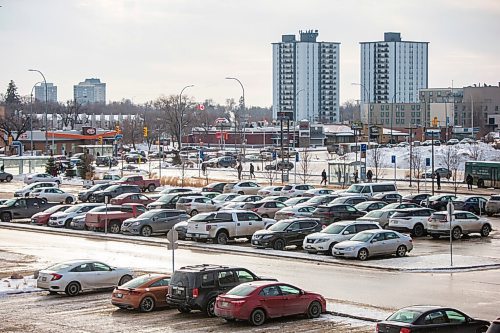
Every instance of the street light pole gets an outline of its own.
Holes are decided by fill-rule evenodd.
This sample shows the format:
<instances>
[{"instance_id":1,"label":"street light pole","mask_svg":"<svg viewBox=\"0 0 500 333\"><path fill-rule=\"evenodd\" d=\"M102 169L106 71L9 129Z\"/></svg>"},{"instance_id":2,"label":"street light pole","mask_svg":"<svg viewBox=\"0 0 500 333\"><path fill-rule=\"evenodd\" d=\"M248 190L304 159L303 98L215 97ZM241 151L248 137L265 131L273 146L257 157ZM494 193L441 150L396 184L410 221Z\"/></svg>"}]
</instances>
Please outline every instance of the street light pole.
<instances>
[{"instance_id":1,"label":"street light pole","mask_svg":"<svg viewBox=\"0 0 500 333\"><path fill-rule=\"evenodd\" d=\"M41 84L42 82L37 82L32 88L30 96L30 106L31 104L30 111L30 144L31 156L35 155L34 154L33 131L33 120L32 122L33 116L33 91L37 84L38 85L39 83Z\"/></svg>"},{"instance_id":2,"label":"street light pole","mask_svg":"<svg viewBox=\"0 0 500 333\"><path fill-rule=\"evenodd\" d=\"M393 112L395 101L396 96L398 93L399 92L395 92L392 98L391 111L390 129L390 143L392 144L394 143L393 138L393 124L394 112Z\"/></svg>"},{"instance_id":3,"label":"street light pole","mask_svg":"<svg viewBox=\"0 0 500 333\"><path fill-rule=\"evenodd\" d=\"M194 87L194 85L188 85L184 87L183 87L179 95L179 121L179 155L182 147L182 135L183 117L184 112L183 109L181 108L182 98L182 94L185 89L192 87Z\"/></svg>"},{"instance_id":4,"label":"street light pole","mask_svg":"<svg viewBox=\"0 0 500 333\"><path fill-rule=\"evenodd\" d=\"M238 82L242 90L242 97L241 110L243 114L243 118L245 121L246 122L246 117L245 98L245 92L244 87L242 83L238 78L232 77L227 77L224 79L230 80L234 80ZM246 141L246 133L245 128L246 130L246 123L245 125L243 128L243 142L245 145Z\"/></svg>"},{"instance_id":5,"label":"street light pole","mask_svg":"<svg viewBox=\"0 0 500 333\"><path fill-rule=\"evenodd\" d=\"M47 128L47 123L48 103L48 94L47 83L44 74L40 71L36 69L30 69L27 71L38 72L42 77L44 82L45 88L45 112L44 116L45 130L45 143L46 153L48 153L48 147Z\"/></svg>"},{"instance_id":6,"label":"street light pole","mask_svg":"<svg viewBox=\"0 0 500 333\"><path fill-rule=\"evenodd\" d=\"M472 132L471 134L473 139L475 139L474 130L474 103L472 95L470 95L471 101L471 124Z\"/></svg>"},{"instance_id":7,"label":"street light pole","mask_svg":"<svg viewBox=\"0 0 500 333\"><path fill-rule=\"evenodd\" d=\"M297 117L297 113L298 109L297 104L297 99L300 92L305 91L304 87L303 89L298 90L295 96L295 102L294 100L295 108L293 116L293 143L292 143L295 156L295 160L297 161L297 158L298 152L296 152L296 131L297 125L296 127ZM297 162L295 162L294 171L294 182L296 185L296 176L297 178L296 170L298 166Z\"/></svg>"}]
</instances>

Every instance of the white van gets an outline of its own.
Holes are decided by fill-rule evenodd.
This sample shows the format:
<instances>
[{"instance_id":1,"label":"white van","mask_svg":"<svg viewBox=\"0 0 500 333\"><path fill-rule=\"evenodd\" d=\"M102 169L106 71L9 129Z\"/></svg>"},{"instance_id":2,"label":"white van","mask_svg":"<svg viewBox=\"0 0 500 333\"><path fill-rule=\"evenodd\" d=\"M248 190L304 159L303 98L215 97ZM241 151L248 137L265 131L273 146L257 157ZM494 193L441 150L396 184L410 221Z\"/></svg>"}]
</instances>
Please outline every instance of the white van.
<instances>
[{"instance_id":1,"label":"white van","mask_svg":"<svg viewBox=\"0 0 500 333\"><path fill-rule=\"evenodd\" d=\"M382 182L380 183L360 183L351 185L347 190L341 193L341 195L360 195L365 196L369 198L376 194L382 193L386 194L387 193L397 193L397 188L394 182Z\"/></svg>"}]
</instances>

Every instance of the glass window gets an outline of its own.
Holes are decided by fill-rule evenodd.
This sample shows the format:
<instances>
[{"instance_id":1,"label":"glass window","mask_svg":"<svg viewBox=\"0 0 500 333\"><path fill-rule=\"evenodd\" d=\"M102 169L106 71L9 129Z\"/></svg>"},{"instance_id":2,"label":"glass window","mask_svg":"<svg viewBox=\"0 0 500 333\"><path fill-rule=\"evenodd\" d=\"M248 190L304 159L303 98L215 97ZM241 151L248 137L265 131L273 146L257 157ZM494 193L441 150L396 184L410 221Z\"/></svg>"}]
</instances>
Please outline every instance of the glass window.
<instances>
[{"instance_id":1,"label":"glass window","mask_svg":"<svg viewBox=\"0 0 500 333\"><path fill-rule=\"evenodd\" d=\"M398 239L399 237L398 235L392 232L387 232L389 233L385 233L385 237L387 240Z\"/></svg>"},{"instance_id":2,"label":"glass window","mask_svg":"<svg viewBox=\"0 0 500 333\"><path fill-rule=\"evenodd\" d=\"M260 296L271 297L276 296L280 296L281 294L281 292L278 286L270 286L262 289L262 290L259 294Z\"/></svg>"},{"instance_id":3,"label":"glass window","mask_svg":"<svg viewBox=\"0 0 500 333\"><path fill-rule=\"evenodd\" d=\"M295 231L300 230L300 226L299 222L296 222L292 223L292 224L288 226L287 230L290 231Z\"/></svg>"},{"instance_id":4,"label":"glass window","mask_svg":"<svg viewBox=\"0 0 500 333\"><path fill-rule=\"evenodd\" d=\"M219 212L221 213L217 213L216 218L217 219L221 221L228 222L232 221L232 215L233 214L229 213Z\"/></svg>"},{"instance_id":5,"label":"glass window","mask_svg":"<svg viewBox=\"0 0 500 333\"><path fill-rule=\"evenodd\" d=\"M211 273L207 273L202 275L202 281L201 283L202 287L211 287L215 286L214 275L212 271Z\"/></svg>"},{"instance_id":6,"label":"glass window","mask_svg":"<svg viewBox=\"0 0 500 333\"><path fill-rule=\"evenodd\" d=\"M443 324L447 322L446 318L443 312L439 311L435 311L427 315L424 319L424 324L428 324L426 325L433 324Z\"/></svg>"},{"instance_id":7,"label":"glass window","mask_svg":"<svg viewBox=\"0 0 500 333\"><path fill-rule=\"evenodd\" d=\"M86 264L82 264L72 269L71 268L71 272L88 272L92 271L91 264L89 263L84 263Z\"/></svg>"},{"instance_id":8,"label":"glass window","mask_svg":"<svg viewBox=\"0 0 500 333\"><path fill-rule=\"evenodd\" d=\"M94 271L110 271L111 269L110 267L102 263L96 262L94 264L93 262Z\"/></svg>"},{"instance_id":9,"label":"glass window","mask_svg":"<svg viewBox=\"0 0 500 333\"><path fill-rule=\"evenodd\" d=\"M233 284L237 282L236 279L236 277L233 271L222 271L218 273L218 277L219 283L220 285L224 285Z\"/></svg>"},{"instance_id":10,"label":"glass window","mask_svg":"<svg viewBox=\"0 0 500 333\"><path fill-rule=\"evenodd\" d=\"M287 285L281 285L279 286L283 295L298 295L300 294L300 290L294 287Z\"/></svg>"},{"instance_id":11,"label":"glass window","mask_svg":"<svg viewBox=\"0 0 500 333\"><path fill-rule=\"evenodd\" d=\"M353 225L346 227L345 230L341 233L344 234L351 234L351 235L357 232L357 230L356 232L357 226Z\"/></svg>"},{"instance_id":12,"label":"glass window","mask_svg":"<svg viewBox=\"0 0 500 333\"><path fill-rule=\"evenodd\" d=\"M448 318L449 322L452 323L461 324L466 322L466 317L462 314L456 311L452 310L449 310L445 311L445 313Z\"/></svg>"},{"instance_id":13,"label":"glass window","mask_svg":"<svg viewBox=\"0 0 500 333\"><path fill-rule=\"evenodd\" d=\"M151 284L150 287L155 287L168 286L170 282L170 279L168 278L163 278L165 279L161 279Z\"/></svg>"},{"instance_id":14,"label":"glass window","mask_svg":"<svg viewBox=\"0 0 500 333\"><path fill-rule=\"evenodd\" d=\"M314 228L316 225L316 223L312 221L302 221L304 222L300 222L300 229L307 229Z\"/></svg>"},{"instance_id":15,"label":"glass window","mask_svg":"<svg viewBox=\"0 0 500 333\"><path fill-rule=\"evenodd\" d=\"M252 274L245 270L237 270L236 273L239 282L242 283L254 281L254 278Z\"/></svg>"}]
</instances>

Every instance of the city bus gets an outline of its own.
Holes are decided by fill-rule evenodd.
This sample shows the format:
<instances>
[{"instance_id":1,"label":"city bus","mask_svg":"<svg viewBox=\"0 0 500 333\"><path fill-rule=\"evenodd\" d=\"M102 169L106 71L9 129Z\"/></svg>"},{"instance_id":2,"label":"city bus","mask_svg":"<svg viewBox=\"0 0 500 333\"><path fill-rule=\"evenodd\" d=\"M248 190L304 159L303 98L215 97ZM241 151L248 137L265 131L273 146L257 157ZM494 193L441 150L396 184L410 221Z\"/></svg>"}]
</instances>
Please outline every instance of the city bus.
<instances>
[{"instance_id":1,"label":"city bus","mask_svg":"<svg viewBox=\"0 0 500 333\"><path fill-rule=\"evenodd\" d=\"M500 188L500 162L488 161L470 161L465 163L465 170L464 177L466 178L469 173L473 178L473 184L474 184L481 188L486 187Z\"/></svg>"}]
</instances>

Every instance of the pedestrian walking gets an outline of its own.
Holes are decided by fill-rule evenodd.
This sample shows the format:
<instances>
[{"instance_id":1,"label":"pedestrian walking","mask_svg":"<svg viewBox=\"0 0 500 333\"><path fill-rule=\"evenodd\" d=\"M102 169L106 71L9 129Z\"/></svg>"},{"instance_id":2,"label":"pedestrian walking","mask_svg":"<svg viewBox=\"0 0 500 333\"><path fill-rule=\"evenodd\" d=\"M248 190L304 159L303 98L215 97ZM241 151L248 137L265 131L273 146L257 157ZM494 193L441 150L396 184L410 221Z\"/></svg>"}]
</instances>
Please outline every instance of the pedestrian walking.
<instances>
[{"instance_id":1,"label":"pedestrian walking","mask_svg":"<svg viewBox=\"0 0 500 333\"><path fill-rule=\"evenodd\" d=\"M367 174L367 178L368 182L372 182L372 180L373 174L371 170L368 170Z\"/></svg>"},{"instance_id":2,"label":"pedestrian walking","mask_svg":"<svg viewBox=\"0 0 500 333\"><path fill-rule=\"evenodd\" d=\"M202 171L203 175L206 175L207 167L205 163L202 163L201 166Z\"/></svg>"},{"instance_id":3,"label":"pedestrian walking","mask_svg":"<svg viewBox=\"0 0 500 333\"><path fill-rule=\"evenodd\" d=\"M254 173L255 170L254 167L253 163L250 163L250 169L249 167L250 174L250 178L256 178L255 174Z\"/></svg>"},{"instance_id":4,"label":"pedestrian walking","mask_svg":"<svg viewBox=\"0 0 500 333\"><path fill-rule=\"evenodd\" d=\"M469 173L466 178L466 182L468 187L468 190L472 190L473 180L473 178Z\"/></svg>"},{"instance_id":5,"label":"pedestrian walking","mask_svg":"<svg viewBox=\"0 0 500 333\"><path fill-rule=\"evenodd\" d=\"M241 180L243 167L242 166L241 162L240 162L237 167L238 179L239 180Z\"/></svg>"},{"instance_id":6,"label":"pedestrian walking","mask_svg":"<svg viewBox=\"0 0 500 333\"><path fill-rule=\"evenodd\" d=\"M436 173L436 175L437 189L440 190L441 188L441 177L439 173Z\"/></svg>"},{"instance_id":7,"label":"pedestrian walking","mask_svg":"<svg viewBox=\"0 0 500 333\"><path fill-rule=\"evenodd\" d=\"M326 187L327 183L327 174L325 169L324 168L321 174L322 179L320 185L323 185L323 183Z\"/></svg>"},{"instance_id":8,"label":"pedestrian walking","mask_svg":"<svg viewBox=\"0 0 500 333\"><path fill-rule=\"evenodd\" d=\"M358 177L359 179L358 170L355 170L354 175L354 183L358 183Z\"/></svg>"}]
</instances>

